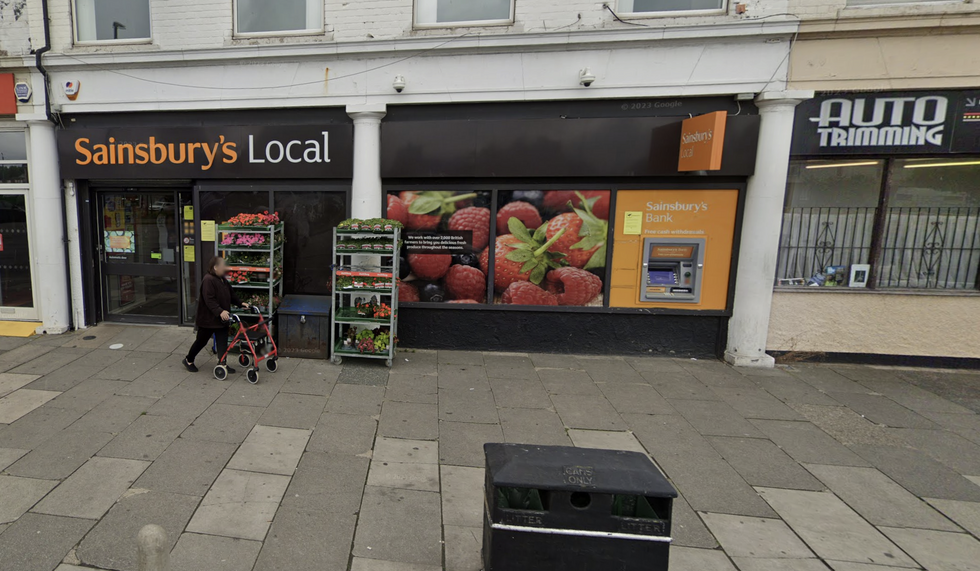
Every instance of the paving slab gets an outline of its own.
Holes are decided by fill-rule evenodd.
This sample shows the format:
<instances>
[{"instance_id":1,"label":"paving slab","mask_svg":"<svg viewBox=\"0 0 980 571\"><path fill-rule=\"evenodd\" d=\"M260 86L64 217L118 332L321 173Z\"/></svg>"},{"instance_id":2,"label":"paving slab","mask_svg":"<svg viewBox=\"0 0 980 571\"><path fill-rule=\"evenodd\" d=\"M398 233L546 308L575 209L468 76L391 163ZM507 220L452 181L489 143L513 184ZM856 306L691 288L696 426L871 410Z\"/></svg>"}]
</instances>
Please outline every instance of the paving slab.
<instances>
[{"instance_id":1,"label":"paving slab","mask_svg":"<svg viewBox=\"0 0 980 571\"><path fill-rule=\"evenodd\" d=\"M55 481L11 476L7 475L0 475L0 524L14 522L32 507L59 483Z\"/></svg>"},{"instance_id":2,"label":"paving slab","mask_svg":"<svg viewBox=\"0 0 980 571\"><path fill-rule=\"evenodd\" d=\"M930 498L926 498L926 501L961 527L975 536L980 537L980 502L968 502ZM930 526L922 525L916 525L911 527L930 528ZM936 527L932 527L932 529L943 529Z\"/></svg>"},{"instance_id":3,"label":"paving slab","mask_svg":"<svg viewBox=\"0 0 980 571\"><path fill-rule=\"evenodd\" d=\"M980 415L973 414L940 413L929 411L921 411L921 414L945 428L967 439L976 444L980 444Z\"/></svg>"},{"instance_id":4,"label":"paving slab","mask_svg":"<svg viewBox=\"0 0 980 571\"><path fill-rule=\"evenodd\" d=\"M301 394L320 396L328 396L333 389L342 371L342 367L324 362L302 359L289 359L297 362L291 372L284 367L287 363L284 358L279 365L279 369L276 374L280 376L285 376L286 380L280 389L280 393Z\"/></svg>"},{"instance_id":5,"label":"paving slab","mask_svg":"<svg viewBox=\"0 0 980 571\"><path fill-rule=\"evenodd\" d=\"M483 353L476 351L458 351L441 350L437 351L439 364L470 365L475 365L484 366L484 358Z\"/></svg>"},{"instance_id":6,"label":"paving slab","mask_svg":"<svg viewBox=\"0 0 980 571\"><path fill-rule=\"evenodd\" d=\"M425 404L438 404L438 377L434 375L428 375L409 373L400 373L393 371L389 373L385 396L385 401L405 402Z\"/></svg>"},{"instance_id":7,"label":"paving slab","mask_svg":"<svg viewBox=\"0 0 980 571\"><path fill-rule=\"evenodd\" d=\"M868 460L878 469L916 496L967 501L980 501L980 488L953 470L934 460L924 453L913 449L884 446L856 445L850 448Z\"/></svg>"},{"instance_id":8,"label":"paving slab","mask_svg":"<svg viewBox=\"0 0 980 571\"><path fill-rule=\"evenodd\" d=\"M618 413L603 396L595 397L575 395L552 395L552 400L559 415L564 425L569 428L575 428L599 430L626 430L627 426Z\"/></svg>"},{"instance_id":9,"label":"paving slab","mask_svg":"<svg viewBox=\"0 0 980 571\"><path fill-rule=\"evenodd\" d=\"M437 566L442 564L442 534L441 511L439 493L367 486L364 493L353 550L354 556Z\"/></svg>"},{"instance_id":10,"label":"paving slab","mask_svg":"<svg viewBox=\"0 0 980 571\"><path fill-rule=\"evenodd\" d=\"M642 380L634 368L621 357L583 356L577 360L580 366L587 371L594 381L599 382L606 382L610 383L621 382L627 383L632 382L638 382Z\"/></svg>"},{"instance_id":11,"label":"paving slab","mask_svg":"<svg viewBox=\"0 0 980 571\"><path fill-rule=\"evenodd\" d=\"M143 526L151 523L162 526L167 531L168 549L172 549L197 506L199 498L189 496L143 490L132 490L122 497L87 535L76 550L76 555L83 564L95 567L125 571L137 571L138 562L135 539Z\"/></svg>"},{"instance_id":12,"label":"paving slab","mask_svg":"<svg viewBox=\"0 0 980 571\"><path fill-rule=\"evenodd\" d=\"M528 357L536 369L545 368L576 369L583 370L579 362L574 355L561 354L529 353Z\"/></svg>"},{"instance_id":13,"label":"paving slab","mask_svg":"<svg viewBox=\"0 0 980 571\"><path fill-rule=\"evenodd\" d=\"M25 386L40 378L40 375L32 374L0 373L0 397L1 397Z\"/></svg>"},{"instance_id":14,"label":"paving slab","mask_svg":"<svg viewBox=\"0 0 980 571\"><path fill-rule=\"evenodd\" d=\"M320 418L307 446L309 450L315 451L357 455L370 452L373 446L378 421L369 416L328 413L323 413Z\"/></svg>"},{"instance_id":15,"label":"paving slab","mask_svg":"<svg viewBox=\"0 0 980 571\"><path fill-rule=\"evenodd\" d=\"M184 381L169 391L152 406L146 413L154 415L186 417L194 420L208 409L227 388L229 384L210 379L203 380L193 377Z\"/></svg>"},{"instance_id":16,"label":"paving slab","mask_svg":"<svg viewBox=\"0 0 980 571\"><path fill-rule=\"evenodd\" d=\"M872 524L897 527L917 527L940 530L957 531L957 527L917 497L907 491L876 469L870 468L807 464L806 468L826 484L829 489Z\"/></svg>"},{"instance_id":17,"label":"paving slab","mask_svg":"<svg viewBox=\"0 0 980 571\"><path fill-rule=\"evenodd\" d=\"M839 561L827 560L826 563L834 571L906 571L907 568L866 564Z\"/></svg>"},{"instance_id":18,"label":"paving slab","mask_svg":"<svg viewBox=\"0 0 980 571\"><path fill-rule=\"evenodd\" d=\"M445 571L482 571L483 567L482 555L483 527L465 527L448 525L444 527L445 545Z\"/></svg>"},{"instance_id":19,"label":"paving slab","mask_svg":"<svg viewBox=\"0 0 980 571\"><path fill-rule=\"evenodd\" d=\"M959 414L971 414L973 411L910 383L885 380L864 380L861 384L868 387L877 393L884 395L901 405L920 414L924 412L933 412Z\"/></svg>"},{"instance_id":20,"label":"paving slab","mask_svg":"<svg viewBox=\"0 0 980 571\"><path fill-rule=\"evenodd\" d=\"M599 388L610 403L619 413L661 414L676 414L676 411L665 398L660 395L652 386L646 384L630 383L599 383Z\"/></svg>"},{"instance_id":21,"label":"paving slab","mask_svg":"<svg viewBox=\"0 0 980 571\"><path fill-rule=\"evenodd\" d=\"M938 428L936 424L909 409L902 406L887 397L878 395L847 393L829 393L834 399L845 405L855 412L864 416L875 423L892 427L933 429Z\"/></svg>"},{"instance_id":22,"label":"paving slab","mask_svg":"<svg viewBox=\"0 0 980 571\"><path fill-rule=\"evenodd\" d=\"M532 379L513 379L491 378L489 382L496 405L501 408L551 408L552 404L548 394L541 382L536 377Z\"/></svg>"},{"instance_id":23,"label":"paving slab","mask_svg":"<svg viewBox=\"0 0 980 571\"><path fill-rule=\"evenodd\" d=\"M963 437L945 430L903 429L892 429L890 432L912 447L926 453L936 460L962 474L980 474L980 445L974 443Z\"/></svg>"},{"instance_id":24,"label":"paving slab","mask_svg":"<svg viewBox=\"0 0 980 571\"><path fill-rule=\"evenodd\" d=\"M55 348L55 349L24 363L8 371L12 373L38 375L43 375L70 365L74 361L84 355L87 351L83 349Z\"/></svg>"},{"instance_id":25,"label":"paving slab","mask_svg":"<svg viewBox=\"0 0 980 571\"><path fill-rule=\"evenodd\" d=\"M764 558L792 558L803 559L815 557L810 550L783 521L777 519L761 518L711 513L704 513L700 515L728 555L735 557Z\"/></svg>"},{"instance_id":26,"label":"paving slab","mask_svg":"<svg viewBox=\"0 0 980 571\"><path fill-rule=\"evenodd\" d=\"M215 403L206 410L183 431L181 438L192 440L205 440L215 442L223 442L237 444L243 442L264 412L263 408L251 406L240 406L227 404Z\"/></svg>"},{"instance_id":27,"label":"paving slab","mask_svg":"<svg viewBox=\"0 0 980 571\"><path fill-rule=\"evenodd\" d=\"M980 541L970 535L929 530L893 528L883 527L882 531L891 539L929 571L963 571L980 569Z\"/></svg>"},{"instance_id":28,"label":"paving slab","mask_svg":"<svg viewBox=\"0 0 980 571\"><path fill-rule=\"evenodd\" d=\"M421 565L374 559L355 557L352 560L351 571L444 571L442 566Z\"/></svg>"},{"instance_id":29,"label":"paving slab","mask_svg":"<svg viewBox=\"0 0 980 571\"><path fill-rule=\"evenodd\" d=\"M897 381L901 379L893 373L890 367L885 367L858 365L838 364L831 364L831 368L842 375L854 381L861 382L867 380L888 380Z\"/></svg>"},{"instance_id":30,"label":"paving slab","mask_svg":"<svg viewBox=\"0 0 980 571\"><path fill-rule=\"evenodd\" d=\"M769 440L749 438L715 437L707 437L708 440L715 449L742 477L749 485L756 486L823 491L826 487Z\"/></svg>"},{"instance_id":31,"label":"paving slab","mask_svg":"<svg viewBox=\"0 0 980 571\"><path fill-rule=\"evenodd\" d=\"M3 471L7 467L29 452L28 450L9 448L0 448L0 471Z\"/></svg>"},{"instance_id":32,"label":"paving slab","mask_svg":"<svg viewBox=\"0 0 980 571\"><path fill-rule=\"evenodd\" d=\"M636 436L694 509L700 512L711 512L763 517L774 517L774 512L742 478L684 418L678 415L624 415Z\"/></svg>"},{"instance_id":33,"label":"paving slab","mask_svg":"<svg viewBox=\"0 0 980 571\"><path fill-rule=\"evenodd\" d=\"M261 541L264 539L289 482L289 476L224 469L201 502L200 506L187 526L186 531L196 533Z\"/></svg>"},{"instance_id":34,"label":"paving slab","mask_svg":"<svg viewBox=\"0 0 980 571\"><path fill-rule=\"evenodd\" d=\"M760 438L765 437L760 431L724 402L692 400L677 400L670 403L699 432L704 435L719 436L730 436Z\"/></svg>"},{"instance_id":35,"label":"paving slab","mask_svg":"<svg viewBox=\"0 0 980 571\"><path fill-rule=\"evenodd\" d=\"M253 385L247 381L240 366L236 366L237 372L233 377L233 382L227 385L227 388L216 401L222 404L259 407L268 407L279 392L286 380L284 377L268 374L260 379L259 383Z\"/></svg>"},{"instance_id":36,"label":"paving slab","mask_svg":"<svg viewBox=\"0 0 980 571\"><path fill-rule=\"evenodd\" d=\"M371 416L380 414L384 393L384 387L367 386L343 384L337 384L331 392L325 408L326 412L346 414L363 415Z\"/></svg>"},{"instance_id":37,"label":"paving slab","mask_svg":"<svg viewBox=\"0 0 980 571\"><path fill-rule=\"evenodd\" d=\"M56 408L52 407L41 407L22 417L17 421L0 431L0 447L29 450L34 448L78 420L85 413L82 411Z\"/></svg>"},{"instance_id":38,"label":"paving slab","mask_svg":"<svg viewBox=\"0 0 980 571\"><path fill-rule=\"evenodd\" d=\"M148 409L155 403L155 399L143 397L111 396L107 399L84 415L72 425L72 429L97 431L115 433L120 433L142 415L147 413Z\"/></svg>"},{"instance_id":39,"label":"paving slab","mask_svg":"<svg viewBox=\"0 0 980 571\"><path fill-rule=\"evenodd\" d=\"M340 516L334 513L288 508L280 508L276 514L261 550L253 571L295 571L308 569L313 570L341 570L347 568L357 518L353 515Z\"/></svg>"},{"instance_id":40,"label":"paving slab","mask_svg":"<svg viewBox=\"0 0 980 571\"><path fill-rule=\"evenodd\" d=\"M680 570L703 571L737 571L724 551L713 549L699 549L684 547L670 547L670 566Z\"/></svg>"},{"instance_id":41,"label":"paving slab","mask_svg":"<svg viewBox=\"0 0 980 571\"><path fill-rule=\"evenodd\" d=\"M86 412L94 408L115 394L119 390L129 384L124 381L109 380L94 378L83 381L61 394L51 401L50 406L61 408L75 408Z\"/></svg>"},{"instance_id":42,"label":"paving slab","mask_svg":"<svg viewBox=\"0 0 980 571\"><path fill-rule=\"evenodd\" d=\"M763 389L757 387L739 388L716 387L711 389L727 404L743 417L747 419L792 420L803 420L802 416L796 411Z\"/></svg>"},{"instance_id":43,"label":"paving slab","mask_svg":"<svg viewBox=\"0 0 980 571\"><path fill-rule=\"evenodd\" d=\"M883 564L902 567L917 567L916 563L871 525L832 493L759 488L759 492L783 519L820 557L853 562Z\"/></svg>"},{"instance_id":44,"label":"paving slab","mask_svg":"<svg viewBox=\"0 0 980 571\"><path fill-rule=\"evenodd\" d=\"M306 430L256 425L228 463L228 469L292 476L311 435L311 430Z\"/></svg>"},{"instance_id":45,"label":"paving slab","mask_svg":"<svg viewBox=\"0 0 980 571\"><path fill-rule=\"evenodd\" d=\"M47 390L59 392L65 392L82 382L91 378L98 378L98 374L106 365L92 365L81 367L76 365L69 368L64 368L56 370L39 378L25 387L27 388L41 390Z\"/></svg>"},{"instance_id":46,"label":"paving slab","mask_svg":"<svg viewBox=\"0 0 980 571\"><path fill-rule=\"evenodd\" d=\"M707 400L720 400L719 396L710 388L686 372L680 373L644 372L640 375L655 388L660 395L668 399L680 400L684 399Z\"/></svg>"},{"instance_id":47,"label":"paving slab","mask_svg":"<svg viewBox=\"0 0 980 571\"><path fill-rule=\"evenodd\" d=\"M485 358L488 378L518 379L525 380L535 380L539 378L530 357L525 356L499 355L495 354L490 358Z\"/></svg>"},{"instance_id":48,"label":"paving slab","mask_svg":"<svg viewBox=\"0 0 980 571\"><path fill-rule=\"evenodd\" d=\"M166 359L172 359L171 355L162 353L142 351L131 351L128 355L103 369L99 374L100 378L130 381L134 380Z\"/></svg>"},{"instance_id":49,"label":"paving slab","mask_svg":"<svg viewBox=\"0 0 980 571\"><path fill-rule=\"evenodd\" d=\"M546 445L571 445L571 441L566 432L561 419L557 413L550 410L540 409L522 409L500 408L498 412L500 419L500 424L505 442L516 443Z\"/></svg>"},{"instance_id":50,"label":"paving slab","mask_svg":"<svg viewBox=\"0 0 980 571\"><path fill-rule=\"evenodd\" d=\"M818 559L766 559L744 558L732 558L740 571L828 571L827 565ZM885 568L876 566L875 569L882 571L887 571Z\"/></svg>"},{"instance_id":51,"label":"paving slab","mask_svg":"<svg viewBox=\"0 0 980 571\"><path fill-rule=\"evenodd\" d=\"M386 401L383 406L379 423L378 434L382 436L389 437L425 440L437 440L439 431L438 422L438 406L434 404L409 403L390 401Z\"/></svg>"},{"instance_id":52,"label":"paving slab","mask_svg":"<svg viewBox=\"0 0 980 571\"><path fill-rule=\"evenodd\" d=\"M778 399L786 403L794 403L833 406L842 404L804 381L794 378L753 377L753 382L758 386L771 394Z\"/></svg>"},{"instance_id":53,"label":"paving slab","mask_svg":"<svg viewBox=\"0 0 980 571\"><path fill-rule=\"evenodd\" d=\"M111 440L114 435L109 433L67 428L43 443L5 470L13 475L26 477L59 480L67 478Z\"/></svg>"},{"instance_id":54,"label":"paving slab","mask_svg":"<svg viewBox=\"0 0 980 571\"><path fill-rule=\"evenodd\" d=\"M7 424L12 423L56 397L61 393L50 391L44 391L28 389L18 389L8 394L0 399L0 423Z\"/></svg>"},{"instance_id":55,"label":"paving slab","mask_svg":"<svg viewBox=\"0 0 980 571\"><path fill-rule=\"evenodd\" d=\"M482 527L483 523L485 474L482 468L451 466L441 466L442 510L443 524L447 526Z\"/></svg>"},{"instance_id":56,"label":"paving slab","mask_svg":"<svg viewBox=\"0 0 980 571\"><path fill-rule=\"evenodd\" d=\"M116 390L116 395L127 396L138 396L158 399L162 398L172 390L186 380L194 378L195 374L186 371L173 373L165 375L157 375L151 370L132 381L124 383L122 387Z\"/></svg>"},{"instance_id":57,"label":"paving slab","mask_svg":"<svg viewBox=\"0 0 980 571\"><path fill-rule=\"evenodd\" d=\"M270 405L263 413L258 422L260 425L312 430L315 427L326 403L327 398L322 396L280 393L275 397Z\"/></svg>"},{"instance_id":58,"label":"paving slab","mask_svg":"<svg viewBox=\"0 0 980 571\"><path fill-rule=\"evenodd\" d=\"M252 568L262 546L262 542L190 533L183 533L171 553L171 571L240 571Z\"/></svg>"},{"instance_id":59,"label":"paving slab","mask_svg":"<svg viewBox=\"0 0 980 571\"><path fill-rule=\"evenodd\" d=\"M79 518L100 519L149 466L149 462L125 459L93 457L89 460L34 507L32 511L45 514Z\"/></svg>"},{"instance_id":60,"label":"paving slab","mask_svg":"<svg viewBox=\"0 0 980 571\"><path fill-rule=\"evenodd\" d=\"M342 370L337 379L337 383L355 385L384 387L386 383L389 370L380 360L371 360L345 359Z\"/></svg>"},{"instance_id":61,"label":"paving slab","mask_svg":"<svg viewBox=\"0 0 980 571\"><path fill-rule=\"evenodd\" d=\"M160 329L155 326L133 325L120 325L114 327L114 334L109 338L104 340L100 347L106 349L115 344L122 344L124 349L131 350L148 339Z\"/></svg>"},{"instance_id":62,"label":"paving slab","mask_svg":"<svg viewBox=\"0 0 980 571\"><path fill-rule=\"evenodd\" d=\"M7 371L30 361L49 352L53 351L56 347L35 343L28 343L9 350L0 355L0 371Z\"/></svg>"},{"instance_id":63,"label":"paving slab","mask_svg":"<svg viewBox=\"0 0 980 571\"><path fill-rule=\"evenodd\" d=\"M828 406L794 403L790 405L805 418L843 444L904 445L901 439L893 433L893 429L874 423L845 406Z\"/></svg>"},{"instance_id":64,"label":"paving slab","mask_svg":"<svg viewBox=\"0 0 980 571\"><path fill-rule=\"evenodd\" d=\"M440 463L446 465L481 467L485 465L485 459L483 445L489 442L504 442L504 436L500 425L494 424L462 423L439 421L439 453Z\"/></svg>"},{"instance_id":65,"label":"paving slab","mask_svg":"<svg viewBox=\"0 0 980 571\"><path fill-rule=\"evenodd\" d=\"M673 500L672 512L671 533L673 540L673 545L687 547L713 549L718 547L718 543L699 516L681 495Z\"/></svg>"},{"instance_id":66,"label":"paving slab","mask_svg":"<svg viewBox=\"0 0 980 571\"><path fill-rule=\"evenodd\" d=\"M817 463L837 465L860 466L870 466L869 462L852 451L812 424L805 422L758 420L751 420L751 422L777 445L798 462L803 463Z\"/></svg>"},{"instance_id":67,"label":"paving slab","mask_svg":"<svg viewBox=\"0 0 980 571\"><path fill-rule=\"evenodd\" d=\"M429 374L436 374L438 365L437 356L437 352L433 350L403 349L399 349L393 364L392 371L406 373Z\"/></svg>"},{"instance_id":68,"label":"paving slab","mask_svg":"<svg viewBox=\"0 0 980 571\"><path fill-rule=\"evenodd\" d=\"M59 565L66 555L96 522L91 520L27 513L0 534L0 571L50 571Z\"/></svg>"},{"instance_id":69,"label":"paving slab","mask_svg":"<svg viewBox=\"0 0 980 571\"><path fill-rule=\"evenodd\" d=\"M438 464L438 443L431 441L422 441L379 437L376 442L373 454L373 461L382 462L410 463Z\"/></svg>"},{"instance_id":70,"label":"paving slab","mask_svg":"<svg viewBox=\"0 0 980 571\"><path fill-rule=\"evenodd\" d=\"M178 438L157 458L137 481L134 487L201 497L203 497L237 448L235 444L204 441L197 441Z\"/></svg>"},{"instance_id":71,"label":"paving slab","mask_svg":"<svg viewBox=\"0 0 980 571\"><path fill-rule=\"evenodd\" d=\"M675 373L684 371L678 360L664 357L640 357L628 356L623 359L629 364L638 372L668 372Z\"/></svg>"},{"instance_id":72,"label":"paving slab","mask_svg":"<svg viewBox=\"0 0 980 571\"><path fill-rule=\"evenodd\" d=\"M119 458L128 458L142 460L154 460L168 448L189 425L191 420L185 417L175 417L144 415L138 418L130 425L110 441L106 446L99 450L98 455Z\"/></svg>"},{"instance_id":73,"label":"paving slab","mask_svg":"<svg viewBox=\"0 0 980 571\"><path fill-rule=\"evenodd\" d=\"M468 390L490 390L490 384L484 367L479 365L468 365L446 364L440 363L438 367L438 388L443 389Z\"/></svg>"},{"instance_id":74,"label":"paving slab","mask_svg":"<svg viewBox=\"0 0 980 571\"><path fill-rule=\"evenodd\" d=\"M440 488L439 467L435 464L407 463L385 462L373 461L368 475L367 484L369 486L438 492Z\"/></svg>"},{"instance_id":75,"label":"paving slab","mask_svg":"<svg viewBox=\"0 0 980 571\"><path fill-rule=\"evenodd\" d=\"M579 429L569 429L568 434L575 446L585 448L631 451L646 454L646 451L636 438L631 432L583 430Z\"/></svg>"},{"instance_id":76,"label":"paving slab","mask_svg":"<svg viewBox=\"0 0 980 571\"><path fill-rule=\"evenodd\" d=\"M185 328L172 328L168 327L159 329L141 343L133 348L136 351L158 352L168 354L176 352L185 341L192 336Z\"/></svg>"},{"instance_id":77,"label":"paving slab","mask_svg":"<svg viewBox=\"0 0 980 571\"><path fill-rule=\"evenodd\" d=\"M473 389L442 389L439 394L439 419L445 421L495 424L499 422L496 406L493 395L490 390Z\"/></svg>"},{"instance_id":78,"label":"paving slab","mask_svg":"<svg viewBox=\"0 0 980 571\"><path fill-rule=\"evenodd\" d=\"M790 371L791 375L802 380L821 391L826 393L837 392L847 392L863 394L874 392L866 386L840 374L831 367L823 366L809 366L801 365Z\"/></svg>"},{"instance_id":79,"label":"paving slab","mask_svg":"<svg viewBox=\"0 0 980 571\"><path fill-rule=\"evenodd\" d=\"M288 487L281 506L301 510L314 510L347 515L356 515L360 508L361 498L367 475L370 459L343 454L306 451L302 457Z\"/></svg>"},{"instance_id":80,"label":"paving slab","mask_svg":"<svg viewBox=\"0 0 980 571\"><path fill-rule=\"evenodd\" d=\"M567 395L579 395L596 397L602 394L591 376L585 371L562 369L539 369L538 374L542 384L548 393L552 395L558 394Z\"/></svg>"}]
</instances>

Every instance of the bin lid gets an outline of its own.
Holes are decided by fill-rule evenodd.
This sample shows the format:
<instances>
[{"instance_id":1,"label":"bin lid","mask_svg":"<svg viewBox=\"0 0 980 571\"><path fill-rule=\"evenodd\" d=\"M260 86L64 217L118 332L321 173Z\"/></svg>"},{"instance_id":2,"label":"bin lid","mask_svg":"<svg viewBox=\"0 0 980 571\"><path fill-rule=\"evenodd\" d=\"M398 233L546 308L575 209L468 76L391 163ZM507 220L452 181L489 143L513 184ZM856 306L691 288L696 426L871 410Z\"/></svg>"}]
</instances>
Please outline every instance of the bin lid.
<instances>
[{"instance_id":1,"label":"bin lid","mask_svg":"<svg viewBox=\"0 0 980 571\"><path fill-rule=\"evenodd\" d=\"M278 313L288 315L329 316L332 302L330 296L302 295L290 294L284 297L278 308Z\"/></svg>"},{"instance_id":2,"label":"bin lid","mask_svg":"<svg viewBox=\"0 0 980 571\"><path fill-rule=\"evenodd\" d=\"M646 455L636 452L567 447L493 443L486 443L484 447L492 485L499 487L518 487L565 491L578 491L585 490L601 493L641 495L648 497L677 497L677 492L655 464Z\"/></svg>"}]
</instances>

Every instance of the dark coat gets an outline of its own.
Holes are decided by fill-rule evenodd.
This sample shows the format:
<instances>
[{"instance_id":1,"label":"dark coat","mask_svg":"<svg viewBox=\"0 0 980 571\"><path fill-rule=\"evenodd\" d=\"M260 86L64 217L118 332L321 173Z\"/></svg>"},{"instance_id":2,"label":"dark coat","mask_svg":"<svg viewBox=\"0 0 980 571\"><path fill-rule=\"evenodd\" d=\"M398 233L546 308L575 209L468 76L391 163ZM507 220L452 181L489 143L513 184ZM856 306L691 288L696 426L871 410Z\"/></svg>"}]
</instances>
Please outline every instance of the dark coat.
<instances>
[{"instance_id":1,"label":"dark coat","mask_svg":"<svg viewBox=\"0 0 980 571\"><path fill-rule=\"evenodd\" d=\"M233 305L237 307L243 304L235 294L229 282L225 279L208 273L202 281L196 315L195 324L198 328L219 329L227 326L227 323L222 321L220 316L222 311L229 311Z\"/></svg>"}]
</instances>

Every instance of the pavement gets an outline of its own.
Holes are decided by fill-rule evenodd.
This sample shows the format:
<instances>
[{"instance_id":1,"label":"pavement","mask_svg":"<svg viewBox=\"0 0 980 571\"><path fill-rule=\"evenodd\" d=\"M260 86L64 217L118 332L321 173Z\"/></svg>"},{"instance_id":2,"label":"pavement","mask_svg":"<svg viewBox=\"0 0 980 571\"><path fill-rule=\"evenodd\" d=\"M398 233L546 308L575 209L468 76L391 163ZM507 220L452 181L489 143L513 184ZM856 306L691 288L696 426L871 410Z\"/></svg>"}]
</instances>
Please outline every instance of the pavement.
<instances>
[{"instance_id":1,"label":"pavement","mask_svg":"<svg viewBox=\"0 0 980 571\"><path fill-rule=\"evenodd\" d=\"M716 360L403 350L390 371L379 363L349 359L341 366L314 360L282 359L277 373L262 372L259 385L248 385L241 373L217 382L200 356L201 373L188 374L179 363L192 338L191 329L104 325L63 336L0 339L0 571L136 570L136 534L147 522L161 525L170 536L172 571L350 570L355 571L478 571L482 537L483 443L497 441L634 450L649 453L682 494L673 507L671 571L835 571L980 570L980 372L862 366L794 364L767 371L734 369Z\"/></svg>"}]
</instances>

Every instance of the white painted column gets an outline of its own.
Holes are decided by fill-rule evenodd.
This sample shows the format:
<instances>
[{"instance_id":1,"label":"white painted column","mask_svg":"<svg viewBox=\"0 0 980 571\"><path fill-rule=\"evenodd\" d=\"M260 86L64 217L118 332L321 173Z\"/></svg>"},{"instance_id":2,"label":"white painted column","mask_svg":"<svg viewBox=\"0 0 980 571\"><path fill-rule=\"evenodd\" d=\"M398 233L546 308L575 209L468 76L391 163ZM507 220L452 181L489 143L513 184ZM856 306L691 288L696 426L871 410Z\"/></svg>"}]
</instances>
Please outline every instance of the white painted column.
<instances>
[{"instance_id":1,"label":"white painted column","mask_svg":"<svg viewBox=\"0 0 980 571\"><path fill-rule=\"evenodd\" d=\"M30 237L34 262L35 282L39 288L35 296L42 325L37 332L50 334L67 332L69 323L68 282L64 242L64 228L62 216L62 189L54 125L46 120L28 121L31 154L29 168L30 180L30 197L33 210L33 226Z\"/></svg>"},{"instance_id":2,"label":"white painted column","mask_svg":"<svg viewBox=\"0 0 980 571\"><path fill-rule=\"evenodd\" d=\"M733 310L729 325L726 361L736 366L770 368L774 367L774 359L765 353L782 218L795 107L801 102L814 96L812 91L787 91L783 92L763 92L756 99L761 118L759 138L754 175L748 179L744 208Z\"/></svg>"},{"instance_id":3,"label":"white painted column","mask_svg":"<svg viewBox=\"0 0 980 571\"><path fill-rule=\"evenodd\" d=\"M380 166L381 119L386 115L386 104L366 104L364 105L347 105L347 113L353 119L354 131L353 173L352 190L352 218L379 218L382 213L382 188Z\"/></svg>"}]
</instances>

